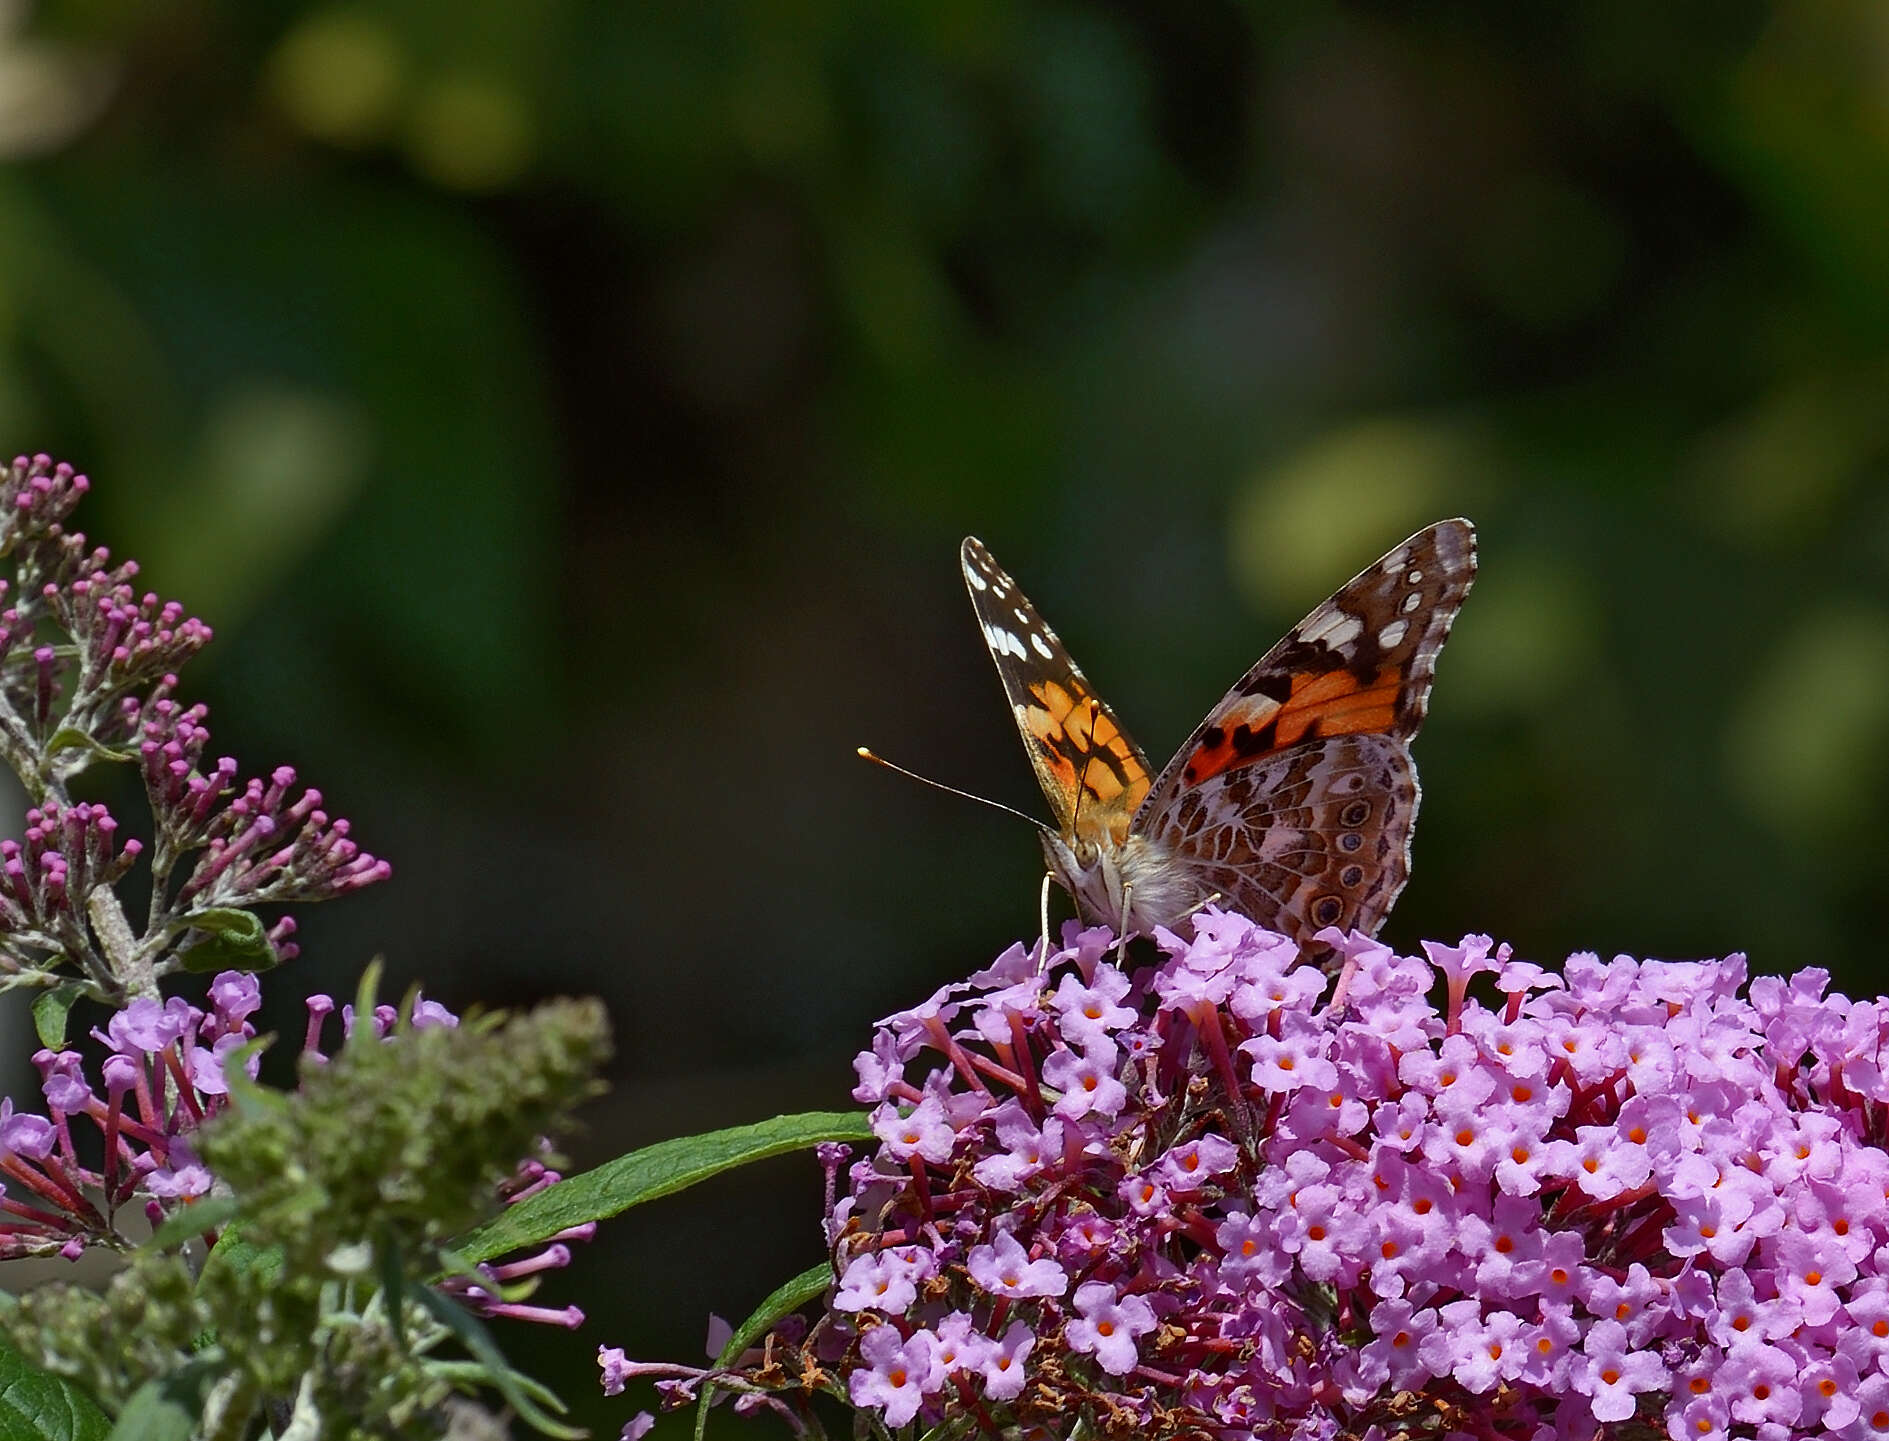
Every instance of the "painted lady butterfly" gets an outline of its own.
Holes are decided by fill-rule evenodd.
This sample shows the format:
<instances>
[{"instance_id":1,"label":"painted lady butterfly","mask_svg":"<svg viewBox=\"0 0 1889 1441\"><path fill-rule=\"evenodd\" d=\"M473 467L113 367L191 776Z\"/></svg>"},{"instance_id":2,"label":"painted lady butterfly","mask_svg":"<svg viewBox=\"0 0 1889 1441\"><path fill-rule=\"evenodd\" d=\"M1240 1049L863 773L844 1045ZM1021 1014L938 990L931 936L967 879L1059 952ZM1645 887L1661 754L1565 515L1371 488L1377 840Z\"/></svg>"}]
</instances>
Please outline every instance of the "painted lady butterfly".
<instances>
[{"instance_id":1,"label":"painted lady butterfly","mask_svg":"<svg viewBox=\"0 0 1889 1441\"><path fill-rule=\"evenodd\" d=\"M1420 793L1409 745L1424 719L1437 657L1476 573L1475 532L1468 520L1451 519L1428 526L1388 553L1310 613L1227 693L1158 776L1023 593L975 537L962 542L962 568L975 611L1056 825L1042 832L1046 861L1083 916L1123 932L1175 925L1205 903L1220 904L1303 941L1328 925L1375 933L1408 878L1410 840Z\"/></svg>"}]
</instances>

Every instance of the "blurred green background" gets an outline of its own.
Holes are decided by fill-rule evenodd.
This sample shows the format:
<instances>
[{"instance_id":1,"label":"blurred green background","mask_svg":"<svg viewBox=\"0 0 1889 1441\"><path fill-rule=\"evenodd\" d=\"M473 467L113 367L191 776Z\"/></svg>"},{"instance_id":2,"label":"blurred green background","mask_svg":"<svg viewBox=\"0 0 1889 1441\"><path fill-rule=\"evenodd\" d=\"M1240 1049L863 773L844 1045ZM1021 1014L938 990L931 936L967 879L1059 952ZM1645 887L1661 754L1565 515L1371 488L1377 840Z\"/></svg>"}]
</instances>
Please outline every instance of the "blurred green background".
<instances>
[{"instance_id":1,"label":"blurred green background","mask_svg":"<svg viewBox=\"0 0 1889 1441\"><path fill-rule=\"evenodd\" d=\"M80 522L220 631L187 685L247 770L292 761L397 869L394 884L304 917L305 958L274 981L276 1025L293 1025L296 986L346 988L371 954L455 1006L601 991L620 1026L621 1058L578 1157L787 1109L844 1105L867 1026L1033 929L1038 860L1025 827L861 766L856 743L1036 813L1041 810L957 578L956 540L976 531L1023 582L1158 761L1287 624L1412 528L1460 512L1482 528L1482 576L1450 644L1419 753L1426 789L1413 882L1385 934L1399 944L1487 929L1541 961L1581 948L1683 958L1746 949L1761 970L1827 966L1852 990L1882 989L1876 937L1889 823L1889 10L1874 0L1662 4L960 3L179 0L154 7L76 0L0 13L0 449L56 452L95 477ZM592 1313L541 1362L604 1435L631 1409L595 1396L594 1345L693 1359L711 1308L735 1317L818 1253L816 1168L803 1157L616 1222L544 1296Z\"/></svg>"}]
</instances>

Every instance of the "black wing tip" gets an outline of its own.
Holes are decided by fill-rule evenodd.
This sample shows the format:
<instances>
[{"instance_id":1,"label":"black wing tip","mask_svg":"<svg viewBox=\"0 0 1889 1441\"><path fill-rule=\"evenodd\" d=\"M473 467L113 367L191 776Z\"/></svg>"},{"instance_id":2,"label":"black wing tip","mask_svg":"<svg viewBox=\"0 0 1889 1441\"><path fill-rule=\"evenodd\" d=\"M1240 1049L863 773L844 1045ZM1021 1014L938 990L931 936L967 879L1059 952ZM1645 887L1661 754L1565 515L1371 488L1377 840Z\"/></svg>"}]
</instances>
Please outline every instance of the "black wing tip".
<instances>
[{"instance_id":1,"label":"black wing tip","mask_svg":"<svg viewBox=\"0 0 1889 1441\"><path fill-rule=\"evenodd\" d=\"M1475 524L1465 517L1458 516L1437 521L1425 526L1388 554L1393 555L1403 548L1421 542L1426 543L1448 567L1475 575L1478 562L1478 536Z\"/></svg>"},{"instance_id":2,"label":"black wing tip","mask_svg":"<svg viewBox=\"0 0 1889 1441\"><path fill-rule=\"evenodd\" d=\"M1015 588L1008 574L976 536L967 535L960 544L960 565L965 584L973 593L973 598L991 588L1003 590Z\"/></svg>"},{"instance_id":3,"label":"black wing tip","mask_svg":"<svg viewBox=\"0 0 1889 1441\"><path fill-rule=\"evenodd\" d=\"M1436 522L1430 529L1442 534L1450 534L1459 539L1471 558L1475 556L1478 540L1477 527L1466 517L1458 516Z\"/></svg>"},{"instance_id":4,"label":"black wing tip","mask_svg":"<svg viewBox=\"0 0 1889 1441\"><path fill-rule=\"evenodd\" d=\"M1411 539L1429 535L1441 538L1446 535L1458 538L1473 551L1477 538L1476 525L1466 517L1456 516L1435 521L1419 530Z\"/></svg>"}]
</instances>

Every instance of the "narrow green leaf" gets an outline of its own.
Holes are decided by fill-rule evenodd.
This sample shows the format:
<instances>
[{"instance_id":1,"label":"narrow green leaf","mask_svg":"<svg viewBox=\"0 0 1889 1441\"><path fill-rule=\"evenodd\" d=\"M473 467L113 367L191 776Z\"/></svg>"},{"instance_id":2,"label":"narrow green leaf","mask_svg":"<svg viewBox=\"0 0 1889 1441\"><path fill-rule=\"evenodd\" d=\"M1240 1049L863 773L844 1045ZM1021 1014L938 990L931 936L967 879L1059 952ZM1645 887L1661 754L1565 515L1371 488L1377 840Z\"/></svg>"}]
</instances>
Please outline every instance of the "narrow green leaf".
<instances>
[{"instance_id":1,"label":"narrow green leaf","mask_svg":"<svg viewBox=\"0 0 1889 1441\"><path fill-rule=\"evenodd\" d=\"M168 1217L144 1242L141 1249L156 1250L168 1249L210 1231L223 1227L239 1213L240 1205L235 1197L210 1195L189 1204L182 1210Z\"/></svg>"},{"instance_id":2,"label":"narrow green leaf","mask_svg":"<svg viewBox=\"0 0 1889 1441\"><path fill-rule=\"evenodd\" d=\"M291 1103L287 1094L259 1084L250 1077L250 1061L274 1043L273 1033L256 1037L225 1054L221 1060L221 1072L231 1103L238 1109L250 1114L284 1114Z\"/></svg>"},{"instance_id":3,"label":"narrow green leaf","mask_svg":"<svg viewBox=\"0 0 1889 1441\"><path fill-rule=\"evenodd\" d=\"M815 1113L779 1117L750 1125L657 1143L566 1179L513 1206L457 1243L455 1250L473 1263L538 1243L570 1227L615 1215L630 1207L667 1196L720 1173L748 1163L828 1141L866 1141L873 1137L863 1112Z\"/></svg>"},{"instance_id":4,"label":"narrow green leaf","mask_svg":"<svg viewBox=\"0 0 1889 1441\"><path fill-rule=\"evenodd\" d=\"M474 1315L432 1288L415 1283L407 1283L406 1296L417 1302L447 1327L486 1370L491 1381L518 1415L540 1433L565 1441L579 1441L589 1433L557 1421L536 1404L527 1393L484 1327Z\"/></svg>"},{"instance_id":5,"label":"narrow green leaf","mask_svg":"<svg viewBox=\"0 0 1889 1441\"><path fill-rule=\"evenodd\" d=\"M64 1048L68 1013L73 1005L86 993L86 987L75 983L65 983L43 992L34 1001L32 1011L37 1034L42 1046L55 1051Z\"/></svg>"},{"instance_id":6,"label":"narrow green leaf","mask_svg":"<svg viewBox=\"0 0 1889 1441\"><path fill-rule=\"evenodd\" d=\"M398 1354L405 1355L408 1349L405 1326L403 1257L398 1239L391 1226L383 1226L374 1252L382 1290L382 1300L387 1312L391 1334Z\"/></svg>"},{"instance_id":7,"label":"narrow green leaf","mask_svg":"<svg viewBox=\"0 0 1889 1441\"><path fill-rule=\"evenodd\" d=\"M237 908L210 908L187 915L184 919L190 927L203 934L203 938L190 944L180 953L179 962L186 971L201 973L230 969L252 971L269 969L277 963L278 958L260 918L250 911Z\"/></svg>"},{"instance_id":8,"label":"narrow green leaf","mask_svg":"<svg viewBox=\"0 0 1889 1441\"><path fill-rule=\"evenodd\" d=\"M367 1045L378 1039L377 1027L371 1022L376 1010L378 986L383 968L382 958L376 956L363 971L357 989L354 1014L364 1022L347 1035L344 1045Z\"/></svg>"},{"instance_id":9,"label":"narrow green leaf","mask_svg":"<svg viewBox=\"0 0 1889 1441\"><path fill-rule=\"evenodd\" d=\"M834 1278L830 1263L822 1262L777 1287L733 1333L717 1358L716 1369L725 1370L733 1366L743 1352L762 1337L778 1320L807 1303L822 1296ZM713 1394L712 1383L704 1383L698 1402L694 1435L696 1441L703 1439Z\"/></svg>"},{"instance_id":10,"label":"narrow green leaf","mask_svg":"<svg viewBox=\"0 0 1889 1441\"><path fill-rule=\"evenodd\" d=\"M75 1383L37 1368L5 1341L0 1341L0 1441L104 1441L111 1429L111 1421L84 1390Z\"/></svg>"},{"instance_id":11,"label":"narrow green leaf","mask_svg":"<svg viewBox=\"0 0 1889 1441\"><path fill-rule=\"evenodd\" d=\"M82 750L90 760L117 763L128 762L138 757L135 749L128 747L111 747L101 744L85 729L72 726L62 726L54 732L45 744L45 754L49 757L74 749ZM61 768L70 774L70 761Z\"/></svg>"}]
</instances>

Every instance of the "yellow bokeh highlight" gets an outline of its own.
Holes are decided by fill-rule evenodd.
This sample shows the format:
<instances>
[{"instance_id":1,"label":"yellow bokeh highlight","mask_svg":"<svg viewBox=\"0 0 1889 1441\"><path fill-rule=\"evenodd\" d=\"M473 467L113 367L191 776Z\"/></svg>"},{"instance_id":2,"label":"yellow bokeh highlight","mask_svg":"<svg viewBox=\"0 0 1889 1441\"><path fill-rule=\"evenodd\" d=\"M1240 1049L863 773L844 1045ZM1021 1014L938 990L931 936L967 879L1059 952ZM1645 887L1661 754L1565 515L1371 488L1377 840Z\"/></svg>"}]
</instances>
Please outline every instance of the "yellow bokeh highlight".
<instances>
[{"instance_id":1,"label":"yellow bokeh highlight","mask_svg":"<svg viewBox=\"0 0 1889 1441\"><path fill-rule=\"evenodd\" d=\"M1441 663L1440 701L1455 716L1541 713L1565 703L1571 690L1589 683L1599 658L1595 649L1604 627L1603 608L1587 576L1572 561L1551 547L1526 548L1520 543L1503 547L1483 566Z\"/></svg>"},{"instance_id":2,"label":"yellow bokeh highlight","mask_svg":"<svg viewBox=\"0 0 1889 1441\"><path fill-rule=\"evenodd\" d=\"M444 77L429 84L416 99L406 121L404 140L409 159L419 173L441 186L462 191L485 192L503 189L518 180L532 162L535 148L534 125L523 98L509 87L479 77Z\"/></svg>"},{"instance_id":3,"label":"yellow bokeh highlight","mask_svg":"<svg viewBox=\"0 0 1889 1441\"><path fill-rule=\"evenodd\" d=\"M1256 607L1267 611L1301 609L1426 523L1472 511L1480 477L1488 468L1481 444L1468 426L1451 421L1378 417L1331 431L1254 477L1235 498L1229 531L1232 571L1243 592Z\"/></svg>"},{"instance_id":4,"label":"yellow bokeh highlight","mask_svg":"<svg viewBox=\"0 0 1889 1441\"><path fill-rule=\"evenodd\" d=\"M1881 823L1879 796L1884 771L1882 737L1889 728L1889 614L1874 606L1838 602L1809 613L1783 638L1763 665L1755 666L1752 686L1734 712L1722 739L1728 780L1752 813L1794 842L1814 846L1843 846Z\"/></svg>"},{"instance_id":5,"label":"yellow bokeh highlight","mask_svg":"<svg viewBox=\"0 0 1889 1441\"><path fill-rule=\"evenodd\" d=\"M1852 504L1852 493L1866 481L1889 432L1883 398L1889 375L1878 365L1853 376L1817 375L1782 387L1700 438L1689 457L1685 475L1702 524L1731 541L1760 548L1793 546L1817 536L1833 516Z\"/></svg>"},{"instance_id":6,"label":"yellow bokeh highlight","mask_svg":"<svg viewBox=\"0 0 1889 1441\"><path fill-rule=\"evenodd\" d=\"M266 89L287 119L306 134L336 145L363 146L383 138L389 132L400 100L406 67L402 50L394 33L379 18L351 10L324 10L307 17L284 37L264 70Z\"/></svg>"}]
</instances>

